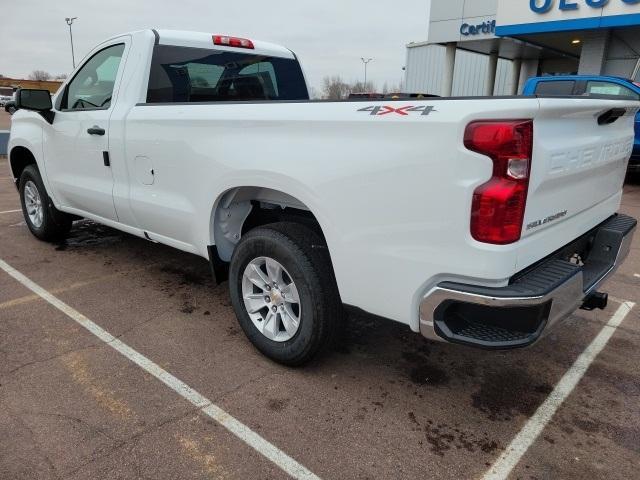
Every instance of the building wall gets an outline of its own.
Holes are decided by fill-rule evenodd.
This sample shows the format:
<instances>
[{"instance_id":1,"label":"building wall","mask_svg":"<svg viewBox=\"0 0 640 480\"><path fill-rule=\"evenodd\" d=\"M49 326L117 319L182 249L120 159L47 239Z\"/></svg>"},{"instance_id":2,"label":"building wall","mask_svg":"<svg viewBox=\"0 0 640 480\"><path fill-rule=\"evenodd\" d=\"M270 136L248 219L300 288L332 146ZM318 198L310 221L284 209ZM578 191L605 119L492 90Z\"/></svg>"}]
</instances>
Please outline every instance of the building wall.
<instances>
[{"instance_id":1,"label":"building wall","mask_svg":"<svg viewBox=\"0 0 640 480\"><path fill-rule=\"evenodd\" d=\"M451 92L453 96L484 95L490 57L463 50L473 48L490 51L477 46L485 40L497 43L494 33L474 31L475 35L461 35L462 24L477 25L496 17L498 29L512 29L512 33L498 31L498 34L514 36L528 34L537 37L530 42L538 46L545 46L545 38L549 43L548 50L541 52L531 50L517 53L525 58L521 62L517 59L515 65L521 65L517 91L520 92L527 79L534 75L573 74L604 74L640 78L640 26L638 20L640 13L640 2L616 1L603 2L600 8L593 7L593 2L571 0L570 4L578 5L577 9L562 9L559 0L553 0L548 11L534 12L530 0L427 0L429 11L427 42L408 45L405 78L408 91L443 95L450 92L445 78L450 79L451 63L446 61L444 44L458 45ZM494 95L510 94L514 89L510 82L514 81L512 61L500 59L497 66ZM559 56L555 51L559 37L564 36L567 44L576 37L582 41L582 53L580 59ZM502 55L511 55L508 42L501 41ZM536 4L539 8L544 2L536 0Z\"/></svg>"},{"instance_id":2,"label":"building wall","mask_svg":"<svg viewBox=\"0 0 640 480\"><path fill-rule=\"evenodd\" d=\"M62 81L40 81L20 79L15 79L2 77L0 80L0 87L14 87L36 89L44 89L48 90L52 93L56 92L62 83Z\"/></svg>"},{"instance_id":3,"label":"building wall","mask_svg":"<svg viewBox=\"0 0 640 480\"><path fill-rule=\"evenodd\" d=\"M630 79L633 75L639 60L640 44L640 28L636 28L612 32L610 39L606 58L604 63L603 74L608 75L621 76ZM639 80L638 72L636 72L636 77L632 80Z\"/></svg>"},{"instance_id":4,"label":"building wall","mask_svg":"<svg viewBox=\"0 0 640 480\"><path fill-rule=\"evenodd\" d=\"M480 38L494 38L494 35L489 33L479 34L475 36L465 36L460 33L461 24L477 25L486 22L490 22L496 19L497 6L498 0L431 0L429 21L428 36L427 40L432 43L443 43L457 41L476 40Z\"/></svg>"},{"instance_id":5,"label":"building wall","mask_svg":"<svg viewBox=\"0 0 640 480\"><path fill-rule=\"evenodd\" d=\"M443 87L443 78L442 65L444 64L445 52L445 47L438 45L424 45L420 46L407 48L407 56L405 76L405 89L409 92L439 94Z\"/></svg>"},{"instance_id":6,"label":"building wall","mask_svg":"<svg viewBox=\"0 0 640 480\"><path fill-rule=\"evenodd\" d=\"M610 34L609 30L596 30L591 32L586 32L583 39L580 59L578 73L582 75L600 75L603 70L609 44Z\"/></svg>"},{"instance_id":7,"label":"building wall","mask_svg":"<svg viewBox=\"0 0 640 480\"><path fill-rule=\"evenodd\" d=\"M406 90L410 92L427 93L442 95L443 81L443 74L442 67L444 63L445 47L438 45L421 45L407 48L407 68L405 78ZM487 56L462 50L457 51L452 96L480 96L484 94L489 61ZM511 90L511 78L512 62L499 58L496 76L495 96L509 94Z\"/></svg>"}]
</instances>

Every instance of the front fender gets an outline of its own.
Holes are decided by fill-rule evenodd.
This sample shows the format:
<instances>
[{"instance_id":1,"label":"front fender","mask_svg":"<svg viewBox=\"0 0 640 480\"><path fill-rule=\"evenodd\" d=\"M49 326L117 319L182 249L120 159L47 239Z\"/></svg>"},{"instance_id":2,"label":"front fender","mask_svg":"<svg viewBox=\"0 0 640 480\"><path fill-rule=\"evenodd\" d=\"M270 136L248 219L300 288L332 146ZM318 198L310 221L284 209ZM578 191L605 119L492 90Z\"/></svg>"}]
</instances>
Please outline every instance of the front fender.
<instances>
[{"instance_id":1,"label":"front fender","mask_svg":"<svg viewBox=\"0 0 640 480\"><path fill-rule=\"evenodd\" d=\"M44 119L37 113L24 110L18 110L12 117L12 122L8 147L9 160L13 178L16 183L19 181L11 163L11 156L15 148L22 147L28 150L33 155L47 191L49 195L55 203L46 173L44 157L43 132L43 127Z\"/></svg>"}]
</instances>

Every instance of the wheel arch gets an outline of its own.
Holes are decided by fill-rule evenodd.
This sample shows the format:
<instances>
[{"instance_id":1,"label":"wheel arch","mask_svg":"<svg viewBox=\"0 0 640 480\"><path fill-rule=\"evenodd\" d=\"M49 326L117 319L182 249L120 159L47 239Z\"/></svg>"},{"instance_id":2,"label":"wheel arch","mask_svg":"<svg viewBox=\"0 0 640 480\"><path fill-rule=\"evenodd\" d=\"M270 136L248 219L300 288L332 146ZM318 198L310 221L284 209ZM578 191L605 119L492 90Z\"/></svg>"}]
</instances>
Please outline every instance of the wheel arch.
<instances>
[{"instance_id":1,"label":"wheel arch","mask_svg":"<svg viewBox=\"0 0 640 480\"><path fill-rule=\"evenodd\" d=\"M285 219L302 222L316 226L319 232L326 240L325 231L321 220L307 203L298 197L274 188L248 185L229 188L219 195L215 202L211 212L209 233L210 237L210 245L214 245L220 259L224 262L230 261L235 247L248 227L252 227Z\"/></svg>"},{"instance_id":2,"label":"wheel arch","mask_svg":"<svg viewBox=\"0 0 640 480\"><path fill-rule=\"evenodd\" d=\"M38 166L35 156L29 148L21 145L17 145L12 148L9 153L9 161L12 174L16 188L18 188L20 177L23 171L27 166L32 164Z\"/></svg>"}]
</instances>

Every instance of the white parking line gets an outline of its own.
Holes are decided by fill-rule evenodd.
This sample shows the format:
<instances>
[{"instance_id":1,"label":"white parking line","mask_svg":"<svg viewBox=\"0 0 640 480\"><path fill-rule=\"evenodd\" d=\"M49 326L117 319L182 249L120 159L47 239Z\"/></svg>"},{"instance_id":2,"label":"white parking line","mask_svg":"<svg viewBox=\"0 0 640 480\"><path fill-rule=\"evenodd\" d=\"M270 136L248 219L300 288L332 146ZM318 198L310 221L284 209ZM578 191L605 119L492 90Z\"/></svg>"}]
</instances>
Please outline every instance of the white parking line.
<instances>
[{"instance_id":1,"label":"white parking line","mask_svg":"<svg viewBox=\"0 0 640 480\"><path fill-rule=\"evenodd\" d=\"M639 278L640 278L640 274L634 274L634 277Z\"/></svg>"},{"instance_id":2,"label":"white parking line","mask_svg":"<svg viewBox=\"0 0 640 480\"><path fill-rule=\"evenodd\" d=\"M562 378L545 401L528 421L497 461L484 476L482 480L505 480L537 438L543 431L558 409L571 393L584 375L593 361L604 348L622 322L636 304L632 302L623 302L610 320Z\"/></svg>"},{"instance_id":3,"label":"white parking line","mask_svg":"<svg viewBox=\"0 0 640 480\"><path fill-rule=\"evenodd\" d=\"M144 370L158 379L182 397L198 408L203 413L216 421L248 445L275 464L295 479L320 480L316 475L245 425L227 413L191 387L169 373L143 355L116 338L83 315L35 283L5 262L0 259L0 268L16 280L72 319L108 345Z\"/></svg>"},{"instance_id":4,"label":"white parking line","mask_svg":"<svg viewBox=\"0 0 640 480\"><path fill-rule=\"evenodd\" d=\"M18 209L19 210L14 210L0 211L0 214L4 214L13 213L22 212L22 210Z\"/></svg>"}]
</instances>

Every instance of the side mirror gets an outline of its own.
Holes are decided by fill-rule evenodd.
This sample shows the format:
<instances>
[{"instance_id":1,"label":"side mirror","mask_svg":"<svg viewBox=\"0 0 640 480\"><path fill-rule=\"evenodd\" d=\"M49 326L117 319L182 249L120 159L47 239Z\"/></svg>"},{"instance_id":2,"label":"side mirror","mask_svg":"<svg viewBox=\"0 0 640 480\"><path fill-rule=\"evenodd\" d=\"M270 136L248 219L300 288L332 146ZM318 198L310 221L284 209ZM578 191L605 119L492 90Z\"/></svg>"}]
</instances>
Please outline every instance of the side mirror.
<instances>
[{"instance_id":1,"label":"side mirror","mask_svg":"<svg viewBox=\"0 0 640 480\"><path fill-rule=\"evenodd\" d=\"M51 96L48 90L28 89L18 89L16 92L16 100L15 98L16 108L41 112L53 109L52 108Z\"/></svg>"},{"instance_id":2,"label":"side mirror","mask_svg":"<svg viewBox=\"0 0 640 480\"><path fill-rule=\"evenodd\" d=\"M16 91L15 102L15 109L21 109L35 111L41 114L49 123L53 122L54 115L50 92L48 90L40 89L19 89Z\"/></svg>"}]
</instances>

